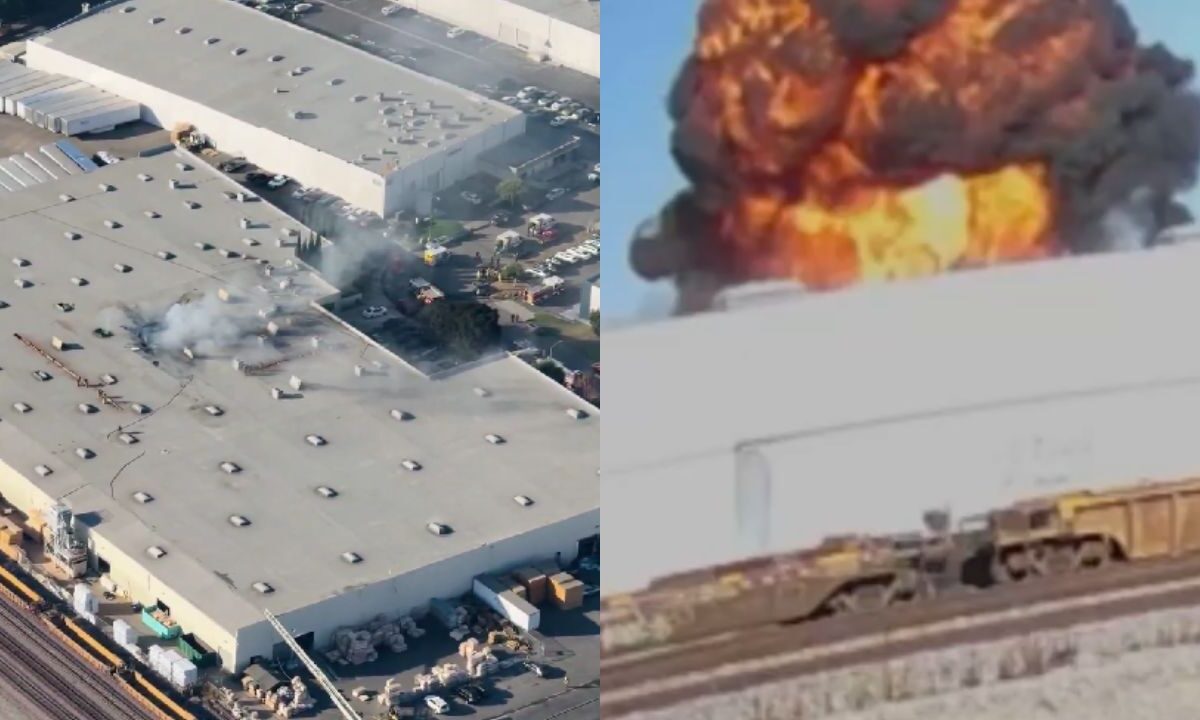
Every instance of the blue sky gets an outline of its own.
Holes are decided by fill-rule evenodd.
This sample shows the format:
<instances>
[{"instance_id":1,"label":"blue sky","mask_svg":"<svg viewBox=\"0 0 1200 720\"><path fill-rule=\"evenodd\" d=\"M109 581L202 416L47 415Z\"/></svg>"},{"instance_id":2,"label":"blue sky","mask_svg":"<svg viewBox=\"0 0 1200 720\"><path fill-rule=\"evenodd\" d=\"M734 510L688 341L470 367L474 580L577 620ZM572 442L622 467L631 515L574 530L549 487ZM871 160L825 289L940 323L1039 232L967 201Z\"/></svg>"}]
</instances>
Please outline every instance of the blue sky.
<instances>
[{"instance_id":1,"label":"blue sky","mask_svg":"<svg viewBox=\"0 0 1200 720\"><path fill-rule=\"evenodd\" d=\"M662 315L668 303L669 292L639 280L628 267L627 243L632 231L641 220L652 215L665 200L684 184L668 153L669 126L664 99L682 59L687 53L693 36L699 0L607 0L601 33L604 39L602 92L605 120L601 157L609 172L603 192L603 223L607 229L605 262L605 322L644 313ZM1143 43L1161 41L1179 55L1200 62L1200 34L1181 0L1125 0L1124 4L1132 16ZM1192 191L1187 199L1194 212L1200 217L1200 192Z\"/></svg>"}]
</instances>

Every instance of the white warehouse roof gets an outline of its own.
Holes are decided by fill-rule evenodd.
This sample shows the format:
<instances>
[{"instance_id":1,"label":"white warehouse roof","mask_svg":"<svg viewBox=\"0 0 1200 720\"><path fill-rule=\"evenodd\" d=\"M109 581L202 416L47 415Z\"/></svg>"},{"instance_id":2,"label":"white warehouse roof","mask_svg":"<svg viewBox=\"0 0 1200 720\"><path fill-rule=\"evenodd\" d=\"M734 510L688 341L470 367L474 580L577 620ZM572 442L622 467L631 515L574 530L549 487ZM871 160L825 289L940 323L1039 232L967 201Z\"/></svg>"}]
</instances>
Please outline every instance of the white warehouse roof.
<instances>
[{"instance_id":1,"label":"white warehouse roof","mask_svg":"<svg viewBox=\"0 0 1200 720\"><path fill-rule=\"evenodd\" d=\"M81 80L111 72L174 94L382 174L440 152L518 115L519 111L229 0L121 0L30 41L30 64L36 65L37 45L66 54L93 67L79 67Z\"/></svg>"},{"instance_id":2,"label":"white warehouse roof","mask_svg":"<svg viewBox=\"0 0 1200 720\"><path fill-rule=\"evenodd\" d=\"M540 528L598 511L599 415L576 420L566 411L587 405L514 357L486 360L435 380L419 374L310 304L333 290L292 258L295 249L276 242L298 226L265 202L230 198L239 187L179 150L150 158L138 158L0 197L0 248L10 272L0 289L0 460L52 498L62 497L100 535L134 558L228 630L261 621L263 607L282 613ZM139 332L154 323L178 333L175 347L139 348ZM96 386L83 386L13 334L32 340ZM286 360L257 374L235 370L234 357L252 363ZM453 533L436 537L426 527L431 522L447 524ZM263 581L275 589L267 596L252 589ZM155 560L145 554L151 546L167 551ZM349 551L362 557L354 565L341 559ZM514 496L533 498L526 508ZM100 392L120 399L109 405Z\"/></svg>"},{"instance_id":3,"label":"white warehouse roof","mask_svg":"<svg viewBox=\"0 0 1200 720\"><path fill-rule=\"evenodd\" d=\"M547 16L598 34L600 33L600 0L511 0L516 4Z\"/></svg>"}]
</instances>

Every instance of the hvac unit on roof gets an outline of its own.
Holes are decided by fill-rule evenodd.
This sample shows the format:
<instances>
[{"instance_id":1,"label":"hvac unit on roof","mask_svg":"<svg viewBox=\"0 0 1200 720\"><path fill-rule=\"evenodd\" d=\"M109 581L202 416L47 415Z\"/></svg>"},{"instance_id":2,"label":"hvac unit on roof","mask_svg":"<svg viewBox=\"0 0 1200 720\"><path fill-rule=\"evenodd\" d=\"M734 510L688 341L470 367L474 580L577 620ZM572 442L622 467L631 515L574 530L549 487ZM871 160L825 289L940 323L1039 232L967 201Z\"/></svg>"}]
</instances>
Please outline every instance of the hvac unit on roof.
<instances>
[{"instance_id":1,"label":"hvac unit on roof","mask_svg":"<svg viewBox=\"0 0 1200 720\"><path fill-rule=\"evenodd\" d=\"M15 278L14 283L18 288L25 289L30 287L34 284L32 282L24 278Z\"/></svg>"},{"instance_id":2,"label":"hvac unit on roof","mask_svg":"<svg viewBox=\"0 0 1200 720\"><path fill-rule=\"evenodd\" d=\"M87 403L80 403L77 407L80 412L84 414L93 414L98 412L98 408L94 405Z\"/></svg>"},{"instance_id":3,"label":"hvac unit on roof","mask_svg":"<svg viewBox=\"0 0 1200 720\"><path fill-rule=\"evenodd\" d=\"M48 466L43 464L38 464L34 469L37 474L42 477L46 477L52 474L53 470Z\"/></svg>"},{"instance_id":4,"label":"hvac unit on roof","mask_svg":"<svg viewBox=\"0 0 1200 720\"><path fill-rule=\"evenodd\" d=\"M426 525L427 531L436 536L443 536L451 534L453 532L451 527L443 523L431 522Z\"/></svg>"},{"instance_id":5,"label":"hvac unit on roof","mask_svg":"<svg viewBox=\"0 0 1200 720\"><path fill-rule=\"evenodd\" d=\"M350 564L356 564L362 561L362 558L358 553L348 551L341 554L341 558L346 562Z\"/></svg>"},{"instance_id":6,"label":"hvac unit on roof","mask_svg":"<svg viewBox=\"0 0 1200 720\"><path fill-rule=\"evenodd\" d=\"M88 279L81 277L75 276L70 278L70 282L76 286L81 287L88 285Z\"/></svg>"},{"instance_id":7,"label":"hvac unit on roof","mask_svg":"<svg viewBox=\"0 0 1200 720\"><path fill-rule=\"evenodd\" d=\"M29 412L33 409L29 404L22 402L15 402L12 407L18 412L24 414Z\"/></svg>"},{"instance_id":8,"label":"hvac unit on roof","mask_svg":"<svg viewBox=\"0 0 1200 720\"><path fill-rule=\"evenodd\" d=\"M100 376L101 381L106 385L113 385L117 383L117 378L111 374L106 373Z\"/></svg>"},{"instance_id":9,"label":"hvac unit on roof","mask_svg":"<svg viewBox=\"0 0 1200 720\"><path fill-rule=\"evenodd\" d=\"M421 464L414 460L406 459L401 462L402 467L408 470L413 472L418 471L422 468Z\"/></svg>"},{"instance_id":10,"label":"hvac unit on roof","mask_svg":"<svg viewBox=\"0 0 1200 720\"><path fill-rule=\"evenodd\" d=\"M330 487L326 486L318 486L315 490L318 494L326 498L333 498L338 495L337 491Z\"/></svg>"},{"instance_id":11,"label":"hvac unit on roof","mask_svg":"<svg viewBox=\"0 0 1200 720\"><path fill-rule=\"evenodd\" d=\"M214 417L223 415L224 413L223 409L218 406L213 404L209 404L204 407L205 412Z\"/></svg>"},{"instance_id":12,"label":"hvac unit on roof","mask_svg":"<svg viewBox=\"0 0 1200 720\"><path fill-rule=\"evenodd\" d=\"M506 442L504 438L496 434L488 434L484 436L487 441L491 444L496 445L503 444Z\"/></svg>"},{"instance_id":13,"label":"hvac unit on roof","mask_svg":"<svg viewBox=\"0 0 1200 720\"><path fill-rule=\"evenodd\" d=\"M22 258L17 257L12 259L13 264L19 267L26 267L31 264L29 260Z\"/></svg>"},{"instance_id":14,"label":"hvac unit on roof","mask_svg":"<svg viewBox=\"0 0 1200 720\"><path fill-rule=\"evenodd\" d=\"M179 35L185 35L191 32L191 28L189 27L183 26L176 29L175 33Z\"/></svg>"},{"instance_id":15,"label":"hvac unit on roof","mask_svg":"<svg viewBox=\"0 0 1200 720\"><path fill-rule=\"evenodd\" d=\"M87 460L95 457L95 453L88 448L83 447L79 447L75 449L75 453L79 458Z\"/></svg>"},{"instance_id":16,"label":"hvac unit on roof","mask_svg":"<svg viewBox=\"0 0 1200 720\"><path fill-rule=\"evenodd\" d=\"M568 408L565 413L570 417L577 420L584 419L588 417L588 415L585 411L575 408Z\"/></svg>"},{"instance_id":17,"label":"hvac unit on roof","mask_svg":"<svg viewBox=\"0 0 1200 720\"><path fill-rule=\"evenodd\" d=\"M128 273L132 271L132 266L122 263L114 263L113 268L116 271L120 273Z\"/></svg>"},{"instance_id":18,"label":"hvac unit on roof","mask_svg":"<svg viewBox=\"0 0 1200 720\"><path fill-rule=\"evenodd\" d=\"M161 217L160 213L154 210L145 210L144 215L149 219L157 219Z\"/></svg>"},{"instance_id":19,"label":"hvac unit on roof","mask_svg":"<svg viewBox=\"0 0 1200 720\"><path fill-rule=\"evenodd\" d=\"M49 373L43 370L36 370L31 374L38 380L42 382L48 381L53 378Z\"/></svg>"},{"instance_id":20,"label":"hvac unit on roof","mask_svg":"<svg viewBox=\"0 0 1200 720\"><path fill-rule=\"evenodd\" d=\"M165 250L161 250L156 252L157 257L163 260L172 260L175 256L174 254Z\"/></svg>"},{"instance_id":21,"label":"hvac unit on roof","mask_svg":"<svg viewBox=\"0 0 1200 720\"><path fill-rule=\"evenodd\" d=\"M109 184L102 183L97 186L103 192L111 192L115 190L115 187Z\"/></svg>"},{"instance_id":22,"label":"hvac unit on roof","mask_svg":"<svg viewBox=\"0 0 1200 720\"><path fill-rule=\"evenodd\" d=\"M162 547L158 546L151 546L147 548L147 554L156 559L159 559L165 556L167 553Z\"/></svg>"},{"instance_id":23,"label":"hvac unit on roof","mask_svg":"<svg viewBox=\"0 0 1200 720\"><path fill-rule=\"evenodd\" d=\"M154 499L152 495L143 491L136 491L132 496L136 501L142 504L150 503Z\"/></svg>"},{"instance_id":24,"label":"hvac unit on roof","mask_svg":"<svg viewBox=\"0 0 1200 720\"><path fill-rule=\"evenodd\" d=\"M67 203L72 202L75 200L74 196L67 194L60 194L58 199L62 202Z\"/></svg>"},{"instance_id":25,"label":"hvac unit on roof","mask_svg":"<svg viewBox=\"0 0 1200 720\"><path fill-rule=\"evenodd\" d=\"M263 581L253 582L252 587L261 594L269 594L274 592L273 586Z\"/></svg>"},{"instance_id":26,"label":"hvac unit on roof","mask_svg":"<svg viewBox=\"0 0 1200 720\"><path fill-rule=\"evenodd\" d=\"M209 37L204 40L204 46L211 46L219 42L219 38L213 37Z\"/></svg>"},{"instance_id":27,"label":"hvac unit on roof","mask_svg":"<svg viewBox=\"0 0 1200 720\"><path fill-rule=\"evenodd\" d=\"M148 23L153 25L161 23L164 21L164 18L155 16L157 17L151 17L148 21Z\"/></svg>"},{"instance_id":28,"label":"hvac unit on roof","mask_svg":"<svg viewBox=\"0 0 1200 720\"><path fill-rule=\"evenodd\" d=\"M302 112L298 110L291 110L287 112L291 119L296 120L302 119Z\"/></svg>"},{"instance_id":29,"label":"hvac unit on roof","mask_svg":"<svg viewBox=\"0 0 1200 720\"><path fill-rule=\"evenodd\" d=\"M512 499L519 505L523 507L528 507L534 504L534 501L526 495L517 495Z\"/></svg>"},{"instance_id":30,"label":"hvac unit on roof","mask_svg":"<svg viewBox=\"0 0 1200 720\"><path fill-rule=\"evenodd\" d=\"M394 420L403 421L411 420L414 416L412 414L400 409L392 409L389 414Z\"/></svg>"},{"instance_id":31,"label":"hvac unit on roof","mask_svg":"<svg viewBox=\"0 0 1200 720\"><path fill-rule=\"evenodd\" d=\"M152 176L146 173L140 173L136 176L140 181L147 182L151 181L153 178Z\"/></svg>"},{"instance_id":32,"label":"hvac unit on roof","mask_svg":"<svg viewBox=\"0 0 1200 720\"><path fill-rule=\"evenodd\" d=\"M246 48L242 47L236 47L230 50L230 54L234 56L240 56L246 52Z\"/></svg>"},{"instance_id":33,"label":"hvac unit on roof","mask_svg":"<svg viewBox=\"0 0 1200 720\"><path fill-rule=\"evenodd\" d=\"M139 414L147 414L151 412L151 408L145 404L137 403L133 403L129 406L133 411Z\"/></svg>"},{"instance_id":34,"label":"hvac unit on roof","mask_svg":"<svg viewBox=\"0 0 1200 720\"><path fill-rule=\"evenodd\" d=\"M229 522L235 526L240 527L245 527L251 524L249 520L245 517L237 514L229 516Z\"/></svg>"},{"instance_id":35,"label":"hvac unit on roof","mask_svg":"<svg viewBox=\"0 0 1200 720\"><path fill-rule=\"evenodd\" d=\"M79 240L82 236L78 233L73 231L64 231L64 237L69 240Z\"/></svg>"},{"instance_id":36,"label":"hvac unit on roof","mask_svg":"<svg viewBox=\"0 0 1200 720\"><path fill-rule=\"evenodd\" d=\"M307 443L315 447L320 447L326 445L327 441L322 436L314 434L310 434L305 437Z\"/></svg>"},{"instance_id":37,"label":"hvac unit on roof","mask_svg":"<svg viewBox=\"0 0 1200 720\"><path fill-rule=\"evenodd\" d=\"M241 467L237 464L230 461L222 461L219 466L222 471L228 474L235 474L241 472Z\"/></svg>"},{"instance_id":38,"label":"hvac unit on roof","mask_svg":"<svg viewBox=\"0 0 1200 720\"><path fill-rule=\"evenodd\" d=\"M282 55L275 54L268 56L267 61L273 63L282 61L284 59Z\"/></svg>"},{"instance_id":39,"label":"hvac unit on roof","mask_svg":"<svg viewBox=\"0 0 1200 720\"><path fill-rule=\"evenodd\" d=\"M137 437L129 433L121 433L118 437L123 444L130 445L137 444L139 441Z\"/></svg>"}]
</instances>

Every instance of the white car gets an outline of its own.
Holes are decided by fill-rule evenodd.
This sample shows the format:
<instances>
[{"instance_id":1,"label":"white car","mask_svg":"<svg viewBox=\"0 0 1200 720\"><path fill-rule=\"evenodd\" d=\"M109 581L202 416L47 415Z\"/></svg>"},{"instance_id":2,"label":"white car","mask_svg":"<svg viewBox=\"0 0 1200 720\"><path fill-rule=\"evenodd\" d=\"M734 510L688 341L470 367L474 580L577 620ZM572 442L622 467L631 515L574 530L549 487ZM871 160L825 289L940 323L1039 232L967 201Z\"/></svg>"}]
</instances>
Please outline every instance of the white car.
<instances>
[{"instance_id":1,"label":"white car","mask_svg":"<svg viewBox=\"0 0 1200 720\"><path fill-rule=\"evenodd\" d=\"M298 3L292 7L292 12L298 14L302 14L310 11L314 6L310 3Z\"/></svg>"},{"instance_id":2,"label":"white car","mask_svg":"<svg viewBox=\"0 0 1200 720\"><path fill-rule=\"evenodd\" d=\"M390 4L382 8L381 13L385 16L390 16L399 13L403 8L397 5L390 5Z\"/></svg>"},{"instance_id":3,"label":"white car","mask_svg":"<svg viewBox=\"0 0 1200 720\"><path fill-rule=\"evenodd\" d=\"M283 187L292 181L290 178L284 175L276 175L267 183L267 187L271 189L278 189Z\"/></svg>"},{"instance_id":4,"label":"white car","mask_svg":"<svg viewBox=\"0 0 1200 720\"><path fill-rule=\"evenodd\" d=\"M482 198L478 194L464 190L460 195L462 199L473 205L480 205L482 202Z\"/></svg>"},{"instance_id":5,"label":"white car","mask_svg":"<svg viewBox=\"0 0 1200 720\"><path fill-rule=\"evenodd\" d=\"M445 714L449 712L449 705L442 697L435 695L428 695L430 696L425 696L424 701L427 707L435 714Z\"/></svg>"},{"instance_id":6,"label":"white car","mask_svg":"<svg viewBox=\"0 0 1200 720\"><path fill-rule=\"evenodd\" d=\"M595 249L585 245L581 245L572 249L572 252L583 256L587 259L591 259L600 253Z\"/></svg>"},{"instance_id":7,"label":"white car","mask_svg":"<svg viewBox=\"0 0 1200 720\"><path fill-rule=\"evenodd\" d=\"M560 198L564 195L566 191L562 188L554 188L546 193L546 200L551 202Z\"/></svg>"},{"instance_id":8,"label":"white car","mask_svg":"<svg viewBox=\"0 0 1200 720\"><path fill-rule=\"evenodd\" d=\"M558 112L564 110L568 105L560 100L550 102L549 109L553 111Z\"/></svg>"},{"instance_id":9,"label":"white car","mask_svg":"<svg viewBox=\"0 0 1200 720\"><path fill-rule=\"evenodd\" d=\"M554 102L551 98L547 96L542 97L537 99L537 105L540 107L549 107Z\"/></svg>"},{"instance_id":10,"label":"white car","mask_svg":"<svg viewBox=\"0 0 1200 720\"><path fill-rule=\"evenodd\" d=\"M543 279L548 277L548 273L544 270L539 267L531 268L526 270L527 273L536 277Z\"/></svg>"},{"instance_id":11,"label":"white car","mask_svg":"<svg viewBox=\"0 0 1200 720\"><path fill-rule=\"evenodd\" d=\"M106 151L102 150L96 153L96 155L105 165L115 164L121 162L122 159Z\"/></svg>"},{"instance_id":12,"label":"white car","mask_svg":"<svg viewBox=\"0 0 1200 720\"><path fill-rule=\"evenodd\" d=\"M463 35L468 31L460 27L452 27L446 31L446 37L450 39L456 39Z\"/></svg>"},{"instance_id":13,"label":"white car","mask_svg":"<svg viewBox=\"0 0 1200 720\"><path fill-rule=\"evenodd\" d=\"M501 98L501 102L511 105L515 105L522 101L521 99L515 96L505 96Z\"/></svg>"},{"instance_id":14,"label":"white car","mask_svg":"<svg viewBox=\"0 0 1200 720\"><path fill-rule=\"evenodd\" d=\"M369 306L362 311L362 317L366 319L374 319L385 316L387 313L387 309L382 306Z\"/></svg>"},{"instance_id":15,"label":"white car","mask_svg":"<svg viewBox=\"0 0 1200 720\"><path fill-rule=\"evenodd\" d=\"M564 264L573 264L579 260L578 256L568 253L568 251L560 251L553 256Z\"/></svg>"},{"instance_id":16,"label":"white car","mask_svg":"<svg viewBox=\"0 0 1200 720\"><path fill-rule=\"evenodd\" d=\"M549 122L550 126L555 127L560 127L565 125L569 122L566 118L559 116L554 116Z\"/></svg>"}]
</instances>

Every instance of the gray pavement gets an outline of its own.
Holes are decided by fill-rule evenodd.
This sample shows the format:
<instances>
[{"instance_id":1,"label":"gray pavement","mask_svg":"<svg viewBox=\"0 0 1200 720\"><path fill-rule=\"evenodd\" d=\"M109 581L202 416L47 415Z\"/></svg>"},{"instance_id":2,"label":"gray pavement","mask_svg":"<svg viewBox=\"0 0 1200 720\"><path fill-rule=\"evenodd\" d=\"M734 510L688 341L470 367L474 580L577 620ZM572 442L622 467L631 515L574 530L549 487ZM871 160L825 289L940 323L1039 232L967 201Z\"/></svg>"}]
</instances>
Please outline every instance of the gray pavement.
<instances>
[{"instance_id":1,"label":"gray pavement","mask_svg":"<svg viewBox=\"0 0 1200 720\"><path fill-rule=\"evenodd\" d=\"M481 84L501 88L506 81L517 86L536 85L568 95L593 108L600 109L600 80L572 70L529 60L517 49L472 33L451 40L445 36L448 25L427 16L406 12L387 17L380 14L387 0L316 0L314 9L300 17L299 24L340 38L383 56L405 56L404 65L472 90Z\"/></svg>"}]
</instances>

